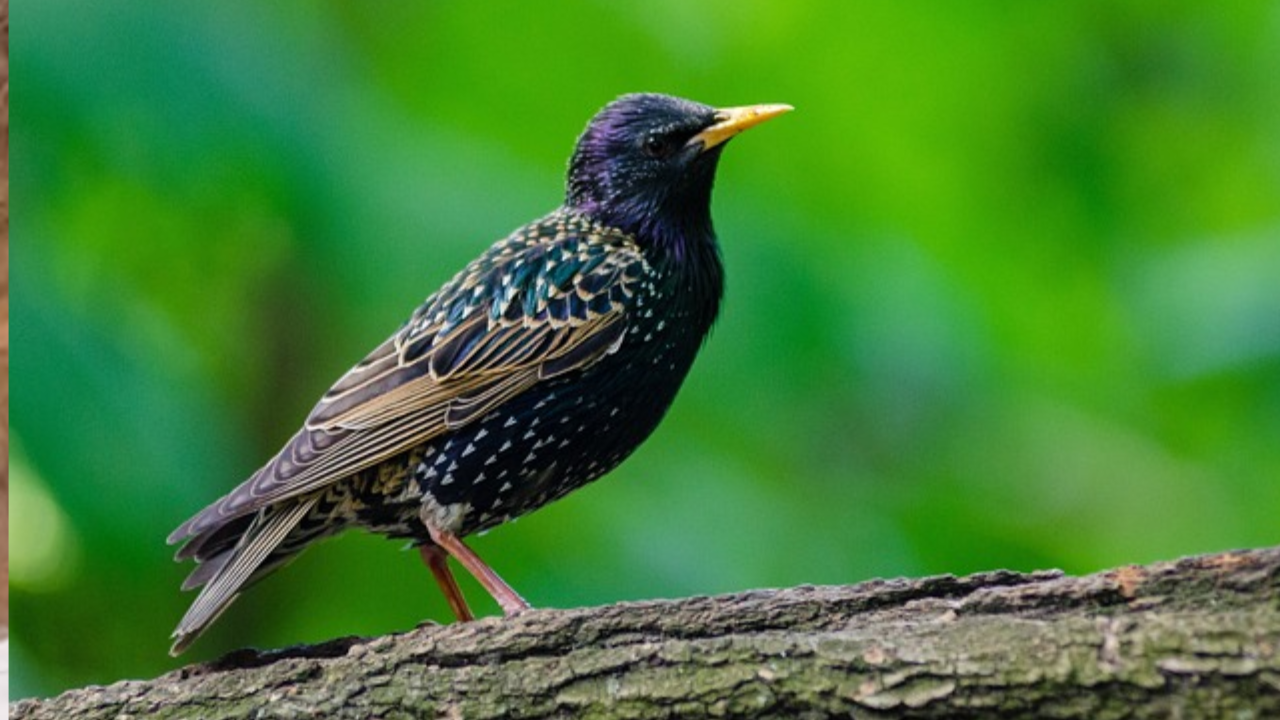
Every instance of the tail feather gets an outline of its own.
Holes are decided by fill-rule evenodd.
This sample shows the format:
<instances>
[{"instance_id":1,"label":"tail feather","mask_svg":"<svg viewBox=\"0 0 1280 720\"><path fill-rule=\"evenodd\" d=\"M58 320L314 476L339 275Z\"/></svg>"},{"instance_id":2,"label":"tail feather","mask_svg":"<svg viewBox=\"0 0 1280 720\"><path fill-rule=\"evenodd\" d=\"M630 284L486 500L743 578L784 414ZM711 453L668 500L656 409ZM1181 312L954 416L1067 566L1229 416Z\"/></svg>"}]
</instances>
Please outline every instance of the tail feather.
<instances>
[{"instance_id":1,"label":"tail feather","mask_svg":"<svg viewBox=\"0 0 1280 720\"><path fill-rule=\"evenodd\" d=\"M224 550L219 554L200 561L183 582L181 586L181 591L188 591L199 588L206 584L224 569L228 562L235 557L235 547Z\"/></svg>"},{"instance_id":2,"label":"tail feather","mask_svg":"<svg viewBox=\"0 0 1280 720\"><path fill-rule=\"evenodd\" d=\"M264 509L247 528L234 547L204 560L184 583L184 589L205 585L172 634L175 640L169 654L176 656L183 652L238 596L245 586L291 559L297 550L273 556L281 544L320 499L318 495L275 509Z\"/></svg>"},{"instance_id":3,"label":"tail feather","mask_svg":"<svg viewBox=\"0 0 1280 720\"><path fill-rule=\"evenodd\" d=\"M175 557L175 561L196 560L197 566L185 582L183 588L185 590L200 586L212 576L210 567L223 565L238 547L255 523L259 521L258 514L237 518L200 536L193 537L186 542ZM196 576L203 576L204 580L196 581ZM216 562L222 557L222 563Z\"/></svg>"}]
</instances>

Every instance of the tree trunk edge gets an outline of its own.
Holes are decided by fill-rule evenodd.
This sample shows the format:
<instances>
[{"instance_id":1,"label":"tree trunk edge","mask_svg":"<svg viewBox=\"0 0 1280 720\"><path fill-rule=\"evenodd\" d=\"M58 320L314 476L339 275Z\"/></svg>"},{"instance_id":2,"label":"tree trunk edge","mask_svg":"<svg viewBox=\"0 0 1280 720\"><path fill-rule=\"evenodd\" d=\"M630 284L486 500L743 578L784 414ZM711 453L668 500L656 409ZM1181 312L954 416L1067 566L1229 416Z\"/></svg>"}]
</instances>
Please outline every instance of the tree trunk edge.
<instances>
[{"instance_id":1,"label":"tree trunk edge","mask_svg":"<svg viewBox=\"0 0 1280 720\"><path fill-rule=\"evenodd\" d=\"M1007 571L745 592L719 596L623 603L593 608L539 611L372 638L348 638L264 653L246 649L155 678L72 690L49 700L25 700L10 707L14 718L464 717L497 718L619 717L624 718L742 717L972 718L987 717L1132 718L1280 718L1280 551L1280 546L1126 566L1077 578L1054 571L1025 574Z\"/></svg>"}]
</instances>

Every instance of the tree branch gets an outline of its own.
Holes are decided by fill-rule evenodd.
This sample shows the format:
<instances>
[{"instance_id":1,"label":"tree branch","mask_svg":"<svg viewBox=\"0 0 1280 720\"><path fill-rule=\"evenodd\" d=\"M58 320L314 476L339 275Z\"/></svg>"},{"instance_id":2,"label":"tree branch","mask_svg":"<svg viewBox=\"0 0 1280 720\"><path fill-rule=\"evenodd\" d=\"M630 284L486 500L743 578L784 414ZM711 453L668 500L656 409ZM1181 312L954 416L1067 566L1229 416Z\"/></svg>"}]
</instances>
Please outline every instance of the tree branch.
<instances>
[{"instance_id":1,"label":"tree branch","mask_svg":"<svg viewBox=\"0 0 1280 720\"><path fill-rule=\"evenodd\" d=\"M1028 574L999 571L968 576L868 582L844 587L809 587L569 610L545 610L370 639L350 638L274 652L239 651L212 663L190 666L152 680L73 690L51 700L27 700L13 706L14 718L241 717L412 718L691 717L1042 718L1280 717L1280 547L1123 568L1075 579L1053 571Z\"/></svg>"}]
</instances>

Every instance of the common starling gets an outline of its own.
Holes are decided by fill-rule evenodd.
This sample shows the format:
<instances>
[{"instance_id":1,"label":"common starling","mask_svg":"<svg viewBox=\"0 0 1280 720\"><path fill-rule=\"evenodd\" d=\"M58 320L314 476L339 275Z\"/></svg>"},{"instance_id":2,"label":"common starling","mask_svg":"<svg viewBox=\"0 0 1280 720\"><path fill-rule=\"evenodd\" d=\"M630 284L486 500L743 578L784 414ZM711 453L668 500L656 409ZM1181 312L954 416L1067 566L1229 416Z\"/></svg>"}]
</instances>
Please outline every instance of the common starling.
<instances>
[{"instance_id":1,"label":"common starling","mask_svg":"<svg viewBox=\"0 0 1280 720\"><path fill-rule=\"evenodd\" d=\"M204 587L176 628L171 654L181 654L247 586L288 562L311 543L351 527L413 541L460 621L473 618L446 561L450 555L469 571L509 615L530 607L460 539L537 509L612 470L652 433L669 407L718 313L724 273L710 215L710 198L717 162L727 139L792 108L781 104L719 109L662 94L631 94L616 99L589 121L569 162L566 199L561 207L498 241L416 308L408 322L335 383L284 447L249 479L178 527L167 541L184 543L175 558L197 562L182 588Z\"/></svg>"}]
</instances>

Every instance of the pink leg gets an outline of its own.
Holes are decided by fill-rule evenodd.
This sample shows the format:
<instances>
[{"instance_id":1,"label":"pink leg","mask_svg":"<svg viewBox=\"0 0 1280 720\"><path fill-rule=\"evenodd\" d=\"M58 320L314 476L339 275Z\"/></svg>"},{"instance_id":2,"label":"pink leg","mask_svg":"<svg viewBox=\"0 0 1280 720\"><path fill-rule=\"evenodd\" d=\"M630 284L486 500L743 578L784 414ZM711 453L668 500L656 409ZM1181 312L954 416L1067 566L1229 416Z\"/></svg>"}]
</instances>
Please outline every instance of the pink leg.
<instances>
[{"instance_id":1,"label":"pink leg","mask_svg":"<svg viewBox=\"0 0 1280 720\"><path fill-rule=\"evenodd\" d=\"M512 615L532 608L529 604L522 598L457 537L450 533L428 526L428 531L433 541L457 560L471 573L499 604L506 615Z\"/></svg>"},{"instance_id":2,"label":"pink leg","mask_svg":"<svg viewBox=\"0 0 1280 720\"><path fill-rule=\"evenodd\" d=\"M462 593L447 563L448 554L438 545L434 544L424 544L419 546L419 550L424 562L430 570L441 589L450 607L459 621L468 621L473 620L474 616L470 610Z\"/></svg>"}]
</instances>

